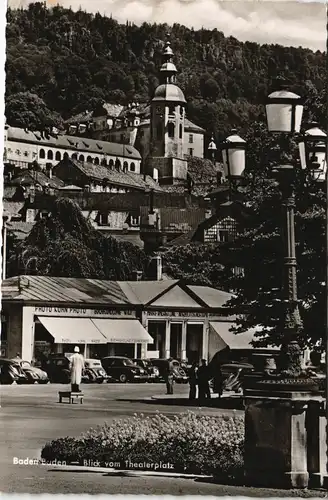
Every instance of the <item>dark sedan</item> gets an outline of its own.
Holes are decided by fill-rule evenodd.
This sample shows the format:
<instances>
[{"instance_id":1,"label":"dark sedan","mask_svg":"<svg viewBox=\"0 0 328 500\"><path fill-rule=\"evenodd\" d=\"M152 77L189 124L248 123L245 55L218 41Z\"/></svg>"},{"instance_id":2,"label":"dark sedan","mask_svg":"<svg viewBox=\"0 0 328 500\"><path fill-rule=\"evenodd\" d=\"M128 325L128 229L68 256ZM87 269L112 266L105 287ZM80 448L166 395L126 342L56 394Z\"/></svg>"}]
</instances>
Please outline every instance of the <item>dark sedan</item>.
<instances>
[{"instance_id":1,"label":"dark sedan","mask_svg":"<svg viewBox=\"0 0 328 500\"><path fill-rule=\"evenodd\" d=\"M101 362L107 374L114 379L122 383L131 382L135 382L148 381L149 376L145 369L141 367L136 365L130 358L124 357L113 356L103 358Z\"/></svg>"},{"instance_id":2,"label":"dark sedan","mask_svg":"<svg viewBox=\"0 0 328 500\"><path fill-rule=\"evenodd\" d=\"M145 359L136 358L132 360L136 365L142 367L146 372L149 376L149 382L156 382L160 380L160 375L159 370L154 364L151 360Z\"/></svg>"}]
</instances>

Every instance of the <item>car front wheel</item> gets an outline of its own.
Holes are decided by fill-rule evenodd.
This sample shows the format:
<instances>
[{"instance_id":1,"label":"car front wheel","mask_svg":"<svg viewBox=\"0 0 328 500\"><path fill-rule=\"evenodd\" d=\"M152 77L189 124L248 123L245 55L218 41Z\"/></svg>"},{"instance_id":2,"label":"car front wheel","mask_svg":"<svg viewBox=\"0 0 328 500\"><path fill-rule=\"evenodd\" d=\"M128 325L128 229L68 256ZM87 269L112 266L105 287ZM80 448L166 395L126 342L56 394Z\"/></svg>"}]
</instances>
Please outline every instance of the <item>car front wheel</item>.
<instances>
[{"instance_id":1,"label":"car front wheel","mask_svg":"<svg viewBox=\"0 0 328 500\"><path fill-rule=\"evenodd\" d=\"M125 383L127 382L127 378L126 374L122 374L124 373L120 374L119 379L119 380L121 383Z\"/></svg>"}]
</instances>

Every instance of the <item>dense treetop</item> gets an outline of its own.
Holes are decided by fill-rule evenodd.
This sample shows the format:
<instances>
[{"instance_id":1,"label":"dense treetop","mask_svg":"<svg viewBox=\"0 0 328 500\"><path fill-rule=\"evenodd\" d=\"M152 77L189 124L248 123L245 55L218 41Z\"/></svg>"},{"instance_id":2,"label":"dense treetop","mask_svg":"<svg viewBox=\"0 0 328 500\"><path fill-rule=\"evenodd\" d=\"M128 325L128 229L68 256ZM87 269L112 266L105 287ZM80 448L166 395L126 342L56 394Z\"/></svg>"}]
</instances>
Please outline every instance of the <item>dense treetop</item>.
<instances>
[{"instance_id":1,"label":"dense treetop","mask_svg":"<svg viewBox=\"0 0 328 500\"><path fill-rule=\"evenodd\" d=\"M313 98L325 88L325 65L324 54L307 49L258 44L249 42L243 43L216 30L193 30L181 25L151 24L143 23L140 27L128 22L124 26L113 19L97 14L93 15L80 10L76 12L60 6L48 8L42 3L34 3L26 9L7 10L7 91L8 107L20 100L23 93L35 94L40 100L40 107L49 107L49 113L59 113L64 119L80 111L93 108L100 101L125 103L130 100L148 101L158 83L158 72L165 35L169 32L178 70L178 83L185 93L188 103L188 117L211 133L214 129L218 137L232 126L246 126L248 122L263 118L263 103L270 90L276 77L282 74L289 79L292 89ZM9 108L7 115L11 117Z\"/></svg>"}]
</instances>

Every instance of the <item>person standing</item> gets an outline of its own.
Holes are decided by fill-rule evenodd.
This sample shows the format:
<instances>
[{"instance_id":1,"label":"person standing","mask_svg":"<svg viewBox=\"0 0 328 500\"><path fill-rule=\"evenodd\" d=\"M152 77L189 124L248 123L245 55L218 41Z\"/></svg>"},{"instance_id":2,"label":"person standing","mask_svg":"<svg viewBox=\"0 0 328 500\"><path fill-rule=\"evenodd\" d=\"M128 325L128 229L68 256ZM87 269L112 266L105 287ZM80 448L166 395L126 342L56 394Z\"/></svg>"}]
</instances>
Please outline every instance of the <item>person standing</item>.
<instances>
[{"instance_id":1,"label":"person standing","mask_svg":"<svg viewBox=\"0 0 328 500\"><path fill-rule=\"evenodd\" d=\"M194 361L190 369L189 376L189 383L190 387L189 396L189 400L195 400L196 398L197 387L198 381L198 365L196 361Z\"/></svg>"},{"instance_id":2,"label":"person standing","mask_svg":"<svg viewBox=\"0 0 328 500\"><path fill-rule=\"evenodd\" d=\"M202 400L207 398L210 399L211 397L209 385L209 370L205 359L202 359L201 364L201 365L198 370L198 374L199 400Z\"/></svg>"},{"instance_id":3,"label":"person standing","mask_svg":"<svg viewBox=\"0 0 328 500\"><path fill-rule=\"evenodd\" d=\"M222 398L221 397L223 393L223 376L222 371L220 366L219 365L216 369L216 370L214 378L214 393L216 393L218 394L218 398Z\"/></svg>"},{"instance_id":4,"label":"person standing","mask_svg":"<svg viewBox=\"0 0 328 500\"><path fill-rule=\"evenodd\" d=\"M77 345L74 349L74 353L70 359L71 382L71 391L74 392L81 392L79 388L80 383L81 385L82 376L82 372L84 368L84 360L83 356L79 353L80 351L79 347Z\"/></svg>"},{"instance_id":5,"label":"person standing","mask_svg":"<svg viewBox=\"0 0 328 500\"><path fill-rule=\"evenodd\" d=\"M172 362L172 358L169 358L167 368L166 378L166 382L167 394L172 395L173 395L173 385L174 379Z\"/></svg>"}]
</instances>

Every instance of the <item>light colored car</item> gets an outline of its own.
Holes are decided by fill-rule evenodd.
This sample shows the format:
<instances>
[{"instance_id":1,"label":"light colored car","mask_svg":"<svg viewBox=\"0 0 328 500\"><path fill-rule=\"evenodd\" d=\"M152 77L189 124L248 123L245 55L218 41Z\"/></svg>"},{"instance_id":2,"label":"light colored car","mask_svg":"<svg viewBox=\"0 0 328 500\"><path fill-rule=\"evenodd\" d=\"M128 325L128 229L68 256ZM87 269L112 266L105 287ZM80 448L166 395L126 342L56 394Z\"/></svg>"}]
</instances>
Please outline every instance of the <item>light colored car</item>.
<instances>
[{"instance_id":1,"label":"light colored car","mask_svg":"<svg viewBox=\"0 0 328 500\"><path fill-rule=\"evenodd\" d=\"M34 383L36 382L40 384L46 384L49 382L49 378L47 373L41 369L34 366L29 362L27 361L15 359L12 361L14 362L20 366L23 371L26 375L29 383Z\"/></svg>"},{"instance_id":2,"label":"light colored car","mask_svg":"<svg viewBox=\"0 0 328 500\"><path fill-rule=\"evenodd\" d=\"M100 360L96 359L85 359L85 367L84 372L83 374L85 378L84 382L95 383L103 383L104 381L108 381L109 377L103 367Z\"/></svg>"}]
</instances>

